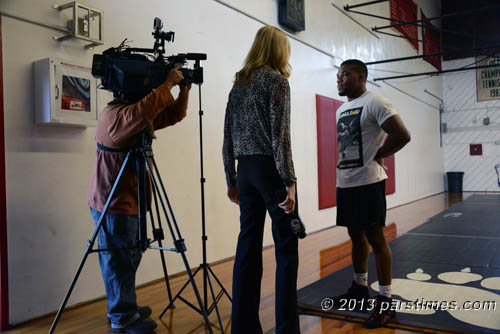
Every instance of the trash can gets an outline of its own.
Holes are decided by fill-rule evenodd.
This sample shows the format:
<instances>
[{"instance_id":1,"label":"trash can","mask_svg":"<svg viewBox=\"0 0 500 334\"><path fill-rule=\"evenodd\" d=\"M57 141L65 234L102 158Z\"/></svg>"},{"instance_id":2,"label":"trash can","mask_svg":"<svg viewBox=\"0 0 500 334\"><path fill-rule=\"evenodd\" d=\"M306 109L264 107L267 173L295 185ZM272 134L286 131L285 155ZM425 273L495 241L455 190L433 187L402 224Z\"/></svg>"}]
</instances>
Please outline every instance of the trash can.
<instances>
[{"instance_id":1,"label":"trash can","mask_svg":"<svg viewBox=\"0 0 500 334\"><path fill-rule=\"evenodd\" d=\"M458 172L447 172L448 190L449 193L462 193L463 189L463 180L464 172L456 171Z\"/></svg>"}]
</instances>

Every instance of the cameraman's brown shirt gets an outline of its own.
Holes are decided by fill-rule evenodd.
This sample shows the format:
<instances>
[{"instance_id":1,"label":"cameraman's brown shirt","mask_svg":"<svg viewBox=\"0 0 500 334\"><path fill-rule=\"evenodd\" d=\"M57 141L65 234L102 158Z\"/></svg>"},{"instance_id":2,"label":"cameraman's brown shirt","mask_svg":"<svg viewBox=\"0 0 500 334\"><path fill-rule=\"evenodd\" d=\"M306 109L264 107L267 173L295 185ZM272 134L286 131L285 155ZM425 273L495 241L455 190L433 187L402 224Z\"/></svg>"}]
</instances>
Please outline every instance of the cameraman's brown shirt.
<instances>
[{"instance_id":1,"label":"cameraman's brown shirt","mask_svg":"<svg viewBox=\"0 0 500 334\"><path fill-rule=\"evenodd\" d=\"M162 84L136 104L130 105L108 105L100 115L96 129L96 141L104 146L115 149L131 147L134 143L135 136L147 127L154 131L174 124L182 120L186 115L186 109L187 103L181 101L181 95L175 102L168 85ZM87 202L89 207L102 211L127 152L110 152L97 149L95 162L88 189ZM129 162L121 178L110 204L109 212L133 215L138 214L137 185L137 178L134 163ZM187 99L187 95L182 97Z\"/></svg>"}]
</instances>

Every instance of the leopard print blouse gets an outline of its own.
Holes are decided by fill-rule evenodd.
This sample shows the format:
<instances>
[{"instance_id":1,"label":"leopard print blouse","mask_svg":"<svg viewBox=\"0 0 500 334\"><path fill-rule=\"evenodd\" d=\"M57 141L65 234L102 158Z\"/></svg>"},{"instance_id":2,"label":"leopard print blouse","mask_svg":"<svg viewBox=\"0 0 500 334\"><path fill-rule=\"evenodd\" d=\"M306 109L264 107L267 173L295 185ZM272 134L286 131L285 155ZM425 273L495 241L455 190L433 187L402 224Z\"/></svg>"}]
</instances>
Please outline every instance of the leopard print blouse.
<instances>
[{"instance_id":1,"label":"leopard print blouse","mask_svg":"<svg viewBox=\"0 0 500 334\"><path fill-rule=\"evenodd\" d=\"M292 157L290 134L290 88L287 78L278 72L272 71L266 68L261 68L254 71L252 76L247 85L240 83L235 83L229 95L225 115L223 153L223 159L227 183L228 187L236 186L236 179L235 160L242 156L255 155L268 155L273 157L280 176L287 187L296 182Z\"/></svg>"}]
</instances>

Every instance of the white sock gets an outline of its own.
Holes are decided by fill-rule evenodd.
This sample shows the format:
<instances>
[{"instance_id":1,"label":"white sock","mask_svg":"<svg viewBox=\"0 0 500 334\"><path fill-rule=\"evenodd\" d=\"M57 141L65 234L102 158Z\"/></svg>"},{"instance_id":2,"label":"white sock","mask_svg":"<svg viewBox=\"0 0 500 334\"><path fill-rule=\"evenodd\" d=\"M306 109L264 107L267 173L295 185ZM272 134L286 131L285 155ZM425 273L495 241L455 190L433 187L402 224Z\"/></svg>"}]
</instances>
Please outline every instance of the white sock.
<instances>
[{"instance_id":1,"label":"white sock","mask_svg":"<svg viewBox=\"0 0 500 334\"><path fill-rule=\"evenodd\" d=\"M379 294L382 296L389 298L391 298L391 285L385 285L387 286L379 285Z\"/></svg>"},{"instance_id":2,"label":"white sock","mask_svg":"<svg viewBox=\"0 0 500 334\"><path fill-rule=\"evenodd\" d=\"M368 273L366 272L364 273L354 273L354 280L357 284L365 286L368 286Z\"/></svg>"}]
</instances>

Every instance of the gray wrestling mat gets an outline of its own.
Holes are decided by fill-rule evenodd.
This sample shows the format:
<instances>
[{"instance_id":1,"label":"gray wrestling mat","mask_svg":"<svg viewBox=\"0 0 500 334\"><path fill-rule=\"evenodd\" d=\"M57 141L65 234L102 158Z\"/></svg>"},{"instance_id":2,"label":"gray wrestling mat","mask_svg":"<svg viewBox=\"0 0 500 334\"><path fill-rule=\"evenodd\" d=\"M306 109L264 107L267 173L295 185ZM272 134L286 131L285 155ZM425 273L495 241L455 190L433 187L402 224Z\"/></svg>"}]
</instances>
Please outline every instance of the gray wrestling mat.
<instances>
[{"instance_id":1,"label":"gray wrestling mat","mask_svg":"<svg viewBox=\"0 0 500 334\"><path fill-rule=\"evenodd\" d=\"M500 333L500 195L473 195L467 199L447 209L390 243L393 256L393 275L392 290L394 300L397 300L397 317L388 327L412 326L421 328L452 331L459 333ZM354 317L361 322L368 317L369 312L350 310L348 304L340 310L323 301L326 297L343 294L352 281L352 266L349 266L297 291L300 313L326 317L345 316ZM371 253L369 262L370 296L376 296L378 289L374 259Z\"/></svg>"}]
</instances>

